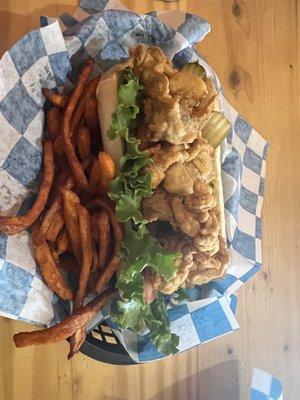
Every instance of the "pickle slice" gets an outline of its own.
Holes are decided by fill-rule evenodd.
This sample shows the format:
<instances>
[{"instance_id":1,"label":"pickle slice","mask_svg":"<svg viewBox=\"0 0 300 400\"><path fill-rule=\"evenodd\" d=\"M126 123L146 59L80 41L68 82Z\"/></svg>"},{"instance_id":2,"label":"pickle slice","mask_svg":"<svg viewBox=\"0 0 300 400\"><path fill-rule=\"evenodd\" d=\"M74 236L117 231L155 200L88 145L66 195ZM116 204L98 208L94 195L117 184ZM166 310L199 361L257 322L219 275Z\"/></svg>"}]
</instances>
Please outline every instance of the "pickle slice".
<instances>
[{"instance_id":1,"label":"pickle slice","mask_svg":"<svg viewBox=\"0 0 300 400\"><path fill-rule=\"evenodd\" d=\"M192 63L190 63L183 66L182 69L183 71L187 71L196 75L202 79L205 80L206 78L206 72L203 66L202 66L196 62Z\"/></svg>"},{"instance_id":2,"label":"pickle slice","mask_svg":"<svg viewBox=\"0 0 300 400\"><path fill-rule=\"evenodd\" d=\"M231 125L227 118L225 118L223 114L214 110L209 120L202 130L202 135L208 142L212 147L217 148L228 134L230 129Z\"/></svg>"}]
</instances>

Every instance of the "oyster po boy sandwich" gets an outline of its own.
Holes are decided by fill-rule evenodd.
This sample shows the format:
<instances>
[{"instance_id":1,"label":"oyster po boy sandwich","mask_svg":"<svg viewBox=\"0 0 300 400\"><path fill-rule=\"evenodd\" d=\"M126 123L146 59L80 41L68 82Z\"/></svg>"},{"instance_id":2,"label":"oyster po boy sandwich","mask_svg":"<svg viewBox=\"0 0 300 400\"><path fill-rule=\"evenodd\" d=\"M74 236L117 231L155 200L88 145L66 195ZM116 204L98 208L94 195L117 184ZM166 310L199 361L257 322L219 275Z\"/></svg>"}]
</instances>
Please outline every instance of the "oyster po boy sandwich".
<instances>
[{"instance_id":1,"label":"oyster po boy sandwich","mask_svg":"<svg viewBox=\"0 0 300 400\"><path fill-rule=\"evenodd\" d=\"M122 299L115 304L112 316L121 327L131 329L137 332L148 329L152 340L159 350L168 355L176 350L178 339L170 333L164 295L182 294L184 288L206 283L223 275L229 260L226 242L219 145L227 134L229 123L218 110L218 97L213 81L206 76L204 68L197 64L188 64L180 70L175 69L159 48L140 45L131 49L128 60L111 68L100 79L97 90L99 120L104 150L110 154L118 167L117 177L110 185L109 197L115 202L117 219L122 222L124 235L121 253L121 264L116 284Z\"/></svg>"}]
</instances>

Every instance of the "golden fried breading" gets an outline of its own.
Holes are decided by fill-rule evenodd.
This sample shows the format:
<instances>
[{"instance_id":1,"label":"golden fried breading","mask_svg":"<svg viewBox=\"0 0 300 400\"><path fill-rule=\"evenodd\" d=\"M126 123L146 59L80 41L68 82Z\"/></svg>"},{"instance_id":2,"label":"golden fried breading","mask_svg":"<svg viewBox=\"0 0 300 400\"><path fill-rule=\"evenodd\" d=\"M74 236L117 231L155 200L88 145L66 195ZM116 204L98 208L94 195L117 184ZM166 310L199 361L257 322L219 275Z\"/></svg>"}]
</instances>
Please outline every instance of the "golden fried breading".
<instances>
[{"instance_id":1,"label":"golden fried breading","mask_svg":"<svg viewBox=\"0 0 300 400\"><path fill-rule=\"evenodd\" d=\"M177 274L170 282L166 282L163 277L154 275L151 279L154 289L169 294L185 284L205 283L223 275L228 259L228 251L224 240L221 235L221 225L217 193L214 186L217 173L215 149L202 137L202 129L210 117L214 107L217 93L213 83L208 77L204 80L188 71L177 71L159 48L139 45L130 52L134 72L138 77L143 86L144 122L147 129L147 143L153 162L147 169L151 173L153 195L143 200L142 208L144 217L158 227L156 221L169 222L171 232L162 234L165 249L172 252L177 251L183 255L177 261ZM150 147L158 141L158 148Z\"/></svg>"},{"instance_id":2,"label":"golden fried breading","mask_svg":"<svg viewBox=\"0 0 300 400\"><path fill-rule=\"evenodd\" d=\"M214 149L204 140L200 141L202 142L196 141L201 145L197 147L197 156L193 157L191 161L187 162L183 156L179 162L173 164L165 173L165 178L163 184L164 189L171 193L182 195L191 195L194 191L194 185L197 180L209 183L215 178L215 158Z\"/></svg>"},{"instance_id":3,"label":"golden fried breading","mask_svg":"<svg viewBox=\"0 0 300 400\"><path fill-rule=\"evenodd\" d=\"M161 221L167 221L175 225L175 220L173 212L168 199L168 194L162 189L158 188L153 194L152 196L144 198L142 206L143 208L143 213L144 217L149 221L147 222L153 222L158 220Z\"/></svg>"},{"instance_id":4,"label":"golden fried breading","mask_svg":"<svg viewBox=\"0 0 300 400\"><path fill-rule=\"evenodd\" d=\"M166 58L160 48L140 45L130 51L134 72L139 78L144 87L144 107L145 119L153 135L152 142L163 140L173 144L181 144L190 143L201 136L201 130L210 115L216 95L213 83L208 79L205 81L199 77L187 71L177 71Z\"/></svg>"},{"instance_id":5,"label":"golden fried breading","mask_svg":"<svg viewBox=\"0 0 300 400\"><path fill-rule=\"evenodd\" d=\"M180 146L168 145L160 149L161 150L156 151L152 158L153 162L148 169L151 174L151 187L154 189L162 182L165 177L165 173L168 168L173 164L177 162L181 159L181 150Z\"/></svg>"}]
</instances>

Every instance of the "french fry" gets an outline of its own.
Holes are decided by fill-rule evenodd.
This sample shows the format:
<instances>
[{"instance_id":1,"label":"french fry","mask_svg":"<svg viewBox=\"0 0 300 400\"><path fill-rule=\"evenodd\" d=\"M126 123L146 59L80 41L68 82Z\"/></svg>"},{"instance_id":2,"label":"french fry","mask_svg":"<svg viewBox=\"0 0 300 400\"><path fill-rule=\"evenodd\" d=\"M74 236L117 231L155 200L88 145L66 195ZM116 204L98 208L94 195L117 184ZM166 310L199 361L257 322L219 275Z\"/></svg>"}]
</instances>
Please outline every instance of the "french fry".
<instances>
[{"instance_id":1,"label":"french fry","mask_svg":"<svg viewBox=\"0 0 300 400\"><path fill-rule=\"evenodd\" d=\"M70 341L70 350L68 354L68 360L70 360L80 349L85 340L86 336L86 326L84 326L80 328L71 336Z\"/></svg>"},{"instance_id":2,"label":"french fry","mask_svg":"<svg viewBox=\"0 0 300 400\"><path fill-rule=\"evenodd\" d=\"M57 250L59 255L71 250L71 245L68 233L66 228L63 228L60 232L57 238L56 245Z\"/></svg>"},{"instance_id":3,"label":"french fry","mask_svg":"<svg viewBox=\"0 0 300 400\"><path fill-rule=\"evenodd\" d=\"M85 89L76 109L73 116L71 127L72 131L75 131L76 127L78 126L79 122L83 116L85 103L87 99L91 97L95 93L100 79L100 75L98 75L89 82Z\"/></svg>"},{"instance_id":4,"label":"french fry","mask_svg":"<svg viewBox=\"0 0 300 400\"><path fill-rule=\"evenodd\" d=\"M82 263L79 281L79 287L76 293L75 302L74 308L77 309L81 307L83 303L84 298L92 261L92 244L90 228L90 217L87 209L82 206L78 203L77 209L79 224L81 244Z\"/></svg>"},{"instance_id":5,"label":"french fry","mask_svg":"<svg viewBox=\"0 0 300 400\"><path fill-rule=\"evenodd\" d=\"M94 241L94 247L96 250L96 243L99 243L97 257L94 254L95 262L93 259L93 267L99 268L103 268L108 259L111 242L111 237L109 216L106 211L101 211L98 213L94 213L91 218L91 231L92 237Z\"/></svg>"},{"instance_id":6,"label":"french fry","mask_svg":"<svg viewBox=\"0 0 300 400\"><path fill-rule=\"evenodd\" d=\"M78 102L81 97L85 87L87 81L89 77L92 72L94 64L92 60L87 60L79 76L77 84L73 91L67 106L64 113L62 123L62 135L64 151L69 163L70 168L74 176L76 182L79 187L84 188L88 188L88 182L83 169L76 155L74 147L71 140L71 122L74 111Z\"/></svg>"},{"instance_id":7,"label":"french fry","mask_svg":"<svg viewBox=\"0 0 300 400\"><path fill-rule=\"evenodd\" d=\"M98 266L101 270L104 267L107 261L109 253L110 247L110 221L109 214L104 210L99 213L98 221L99 233L99 245L98 262Z\"/></svg>"},{"instance_id":8,"label":"french fry","mask_svg":"<svg viewBox=\"0 0 300 400\"><path fill-rule=\"evenodd\" d=\"M107 304L109 300L116 296L117 292L115 288L108 288L88 304L61 322L56 325L46 329L29 332L22 332L14 335L13 339L16 347L24 347L32 345L38 345L50 343L56 343L69 337L74 333L81 328L85 328L88 323L96 314L102 308Z\"/></svg>"},{"instance_id":9,"label":"french fry","mask_svg":"<svg viewBox=\"0 0 300 400\"><path fill-rule=\"evenodd\" d=\"M92 238L94 242L99 243L99 226L98 221L99 217L99 213L93 213L91 216L91 232Z\"/></svg>"},{"instance_id":10,"label":"french fry","mask_svg":"<svg viewBox=\"0 0 300 400\"><path fill-rule=\"evenodd\" d=\"M44 153L43 157L44 161L44 170L42 183L39 189L38 195L36 200L33 206L25 215L12 217L0 216L0 232L9 235L13 235L19 233L30 226L35 222L42 212L47 202L50 191L52 186L54 175L54 165L53 150L52 145L50 141L44 141Z\"/></svg>"},{"instance_id":11,"label":"french fry","mask_svg":"<svg viewBox=\"0 0 300 400\"><path fill-rule=\"evenodd\" d=\"M95 159L93 163L89 179L89 190L91 194L92 195L96 194L99 191L100 187L100 183L101 171L99 161L98 159Z\"/></svg>"},{"instance_id":12,"label":"french fry","mask_svg":"<svg viewBox=\"0 0 300 400\"><path fill-rule=\"evenodd\" d=\"M48 287L53 291L60 297L65 300L73 300L73 294L64 279L59 270L52 252L45 239L40 236L39 231L39 224L35 223L32 230L32 235L34 254L36 260L42 275Z\"/></svg>"},{"instance_id":13,"label":"french fry","mask_svg":"<svg viewBox=\"0 0 300 400\"><path fill-rule=\"evenodd\" d=\"M58 267L59 264L59 256L58 252L53 243L47 243L50 249L56 264L57 264Z\"/></svg>"},{"instance_id":14,"label":"french fry","mask_svg":"<svg viewBox=\"0 0 300 400\"><path fill-rule=\"evenodd\" d=\"M101 151L98 156L101 174L100 175L100 184L102 188L106 191L108 191L110 181L114 179L115 178L116 170L115 164L111 157L108 153Z\"/></svg>"},{"instance_id":15,"label":"french fry","mask_svg":"<svg viewBox=\"0 0 300 400\"><path fill-rule=\"evenodd\" d=\"M55 188L55 193L47 211L46 212L43 218L40 229L40 234L45 236L51 224L54 217L58 210L62 208L62 199L61 190L66 189L72 189L74 185L74 178L70 175L68 171L64 171L58 179L57 184Z\"/></svg>"},{"instance_id":16,"label":"french fry","mask_svg":"<svg viewBox=\"0 0 300 400\"><path fill-rule=\"evenodd\" d=\"M66 189L62 189L63 207L66 226L70 240L73 251L78 262L81 266L81 243L79 223L78 214L78 210L77 205L80 204L80 200L76 194L70 190Z\"/></svg>"},{"instance_id":17,"label":"french fry","mask_svg":"<svg viewBox=\"0 0 300 400\"><path fill-rule=\"evenodd\" d=\"M78 106L74 112L74 114L71 125L71 130L70 135L72 139L73 134L76 130L77 129L84 125L83 112L85 99L92 95L93 92L95 91L99 81L100 78L101 77L97 76L90 82L89 83L84 90L83 96L81 98L79 102ZM59 135L55 140L53 145L54 149L54 154L60 157L64 156L63 140L61 135ZM78 109L81 108L81 111Z\"/></svg>"},{"instance_id":18,"label":"french fry","mask_svg":"<svg viewBox=\"0 0 300 400\"><path fill-rule=\"evenodd\" d=\"M85 295L89 277L91 267L92 259L92 244L90 228L90 217L88 211L83 206L79 205L77 207L78 211L79 223L81 239L82 251L82 265L80 273L79 282L79 287L76 293L74 305L74 311L76 311L82 307ZM73 334L70 340L70 351L68 355L69 359L79 350L86 337L85 327L81 327L80 329Z\"/></svg>"},{"instance_id":19,"label":"french fry","mask_svg":"<svg viewBox=\"0 0 300 400\"><path fill-rule=\"evenodd\" d=\"M63 216L62 209L59 209L54 215L53 219L49 228L45 235L45 239L51 242L55 242L55 241L57 237L64 225L64 221Z\"/></svg>"},{"instance_id":20,"label":"french fry","mask_svg":"<svg viewBox=\"0 0 300 400\"><path fill-rule=\"evenodd\" d=\"M97 251L96 244L93 240L92 243L92 262L91 271L96 271L98 267L99 262L98 259L98 253Z\"/></svg>"},{"instance_id":21,"label":"french fry","mask_svg":"<svg viewBox=\"0 0 300 400\"><path fill-rule=\"evenodd\" d=\"M58 157L62 157L64 155L63 140L61 135L59 135L55 140L53 144L54 154Z\"/></svg>"},{"instance_id":22,"label":"french fry","mask_svg":"<svg viewBox=\"0 0 300 400\"><path fill-rule=\"evenodd\" d=\"M91 143L90 132L88 128L86 127L81 127L78 131L76 141L77 139L77 145L78 151L81 161L83 161L90 158L91 156Z\"/></svg>"},{"instance_id":23,"label":"french fry","mask_svg":"<svg viewBox=\"0 0 300 400\"><path fill-rule=\"evenodd\" d=\"M86 100L84 108L84 116L86 123L87 126L91 132L98 132L99 130L98 109L98 104L97 100L95 96L94 96L87 99Z\"/></svg>"},{"instance_id":24,"label":"french fry","mask_svg":"<svg viewBox=\"0 0 300 400\"><path fill-rule=\"evenodd\" d=\"M108 264L103 271L100 277L96 283L94 288L94 292L97 293L101 292L108 283L117 269L120 264L120 255L121 243L123 235L121 227L115 216L115 215L110 206L104 201L102 199L96 198L87 203L86 207L90 210L97 209L103 209L109 214L112 231L114 238L114 244L112 253L112 257Z\"/></svg>"},{"instance_id":25,"label":"french fry","mask_svg":"<svg viewBox=\"0 0 300 400\"><path fill-rule=\"evenodd\" d=\"M52 90L47 88L43 88L42 91L43 95L48 99L49 99L51 103L55 106L62 108L64 108L66 107L69 100L68 96L63 94L60 94Z\"/></svg>"},{"instance_id":26,"label":"french fry","mask_svg":"<svg viewBox=\"0 0 300 400\"><path fill-rule=\"evenodd\" d=\"M61 122L61 115L59 107L55 106L56 107L52 107L47 111L46 118L46 123L49 134L52 142L53 142L57 139L60 134Z\"/></svg>"},{"instance_id":27,"label":"french fry","mask_svg":"<svg viewBox=\"0 0 300 400\"><path fill-rule=\"evenodd\" d=\"M87 287L89 292L92 292L97 281L98 281L100 275L100 271L98 268L95 270L91 270L90 277L89 275L88 287Z\"/></svg>"}]
</instances>

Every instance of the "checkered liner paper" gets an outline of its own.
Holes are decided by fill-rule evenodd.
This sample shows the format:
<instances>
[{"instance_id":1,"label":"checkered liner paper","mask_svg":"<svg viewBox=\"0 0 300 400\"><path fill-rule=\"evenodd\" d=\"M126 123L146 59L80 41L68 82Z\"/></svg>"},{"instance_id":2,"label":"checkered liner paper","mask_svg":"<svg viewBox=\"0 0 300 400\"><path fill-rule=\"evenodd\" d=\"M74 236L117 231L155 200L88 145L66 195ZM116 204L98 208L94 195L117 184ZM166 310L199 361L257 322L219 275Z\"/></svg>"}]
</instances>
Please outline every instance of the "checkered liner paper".
<instances>
[{"instance_id":1,"label":"checkered liner paper","mask_svg":"<svg viewBox=\"0 0 300 400\"><path fill-rule=\"evenodd\" d=\"M251 387L250 392L250 400L283 400L283 391L281 382L274 376L262 370L255 368L253 371Z\"/></svg>"},{"instance_id":2,"label":"checkered liner paper","mask_svg":"<svg viewBox=\"0 0 300 400\"><path fill-rule=\"evenodd\" d=\"M179 350L184 350L238 329L238 324L235 318L236 299L233 293L254 274L258 271L261 265L261 211L268 144L237 111L233 109L224 96L218 79L212 68L194 49L194 45L205 37L210 30L210 24L198 16L177 12L153 12L146 15L140 15L125 9L123 5L114 1L94 0L82 0L74 15L64 14L57 20L45 17L41 18L42 27L27 34L2 56L0 67L0 209L2 214L22 214L32 205L38 185L38 175L41 165L41 138L43 134L44 116L43 110L45 100L41 92L42 87L59 88L67 81L72 85L84 60L92 56L96 62L95 73L107 70L112 65L128 57L129 48L138 43L143 43L160 46L168 57L179 67L186 63L198 60L205 68L209 77L213 78L220 93L222 109L232 124L231 132L222 146L222 174L226 215L227 238L231 256L231 262L226 276L222 279L192 290L193 301L176 306L170 306L169 312L172 331L180 336ZM43 325L50 325L62 318L67 307L45 285L33 259L30 239L27 231L15 236L0 236L0 315ZM130 332L120 332L116 327L112 326L133 359L137 361L146 361L162 357L149 343L147 335L137 335Z\"/></svg>"}]
</instances>

